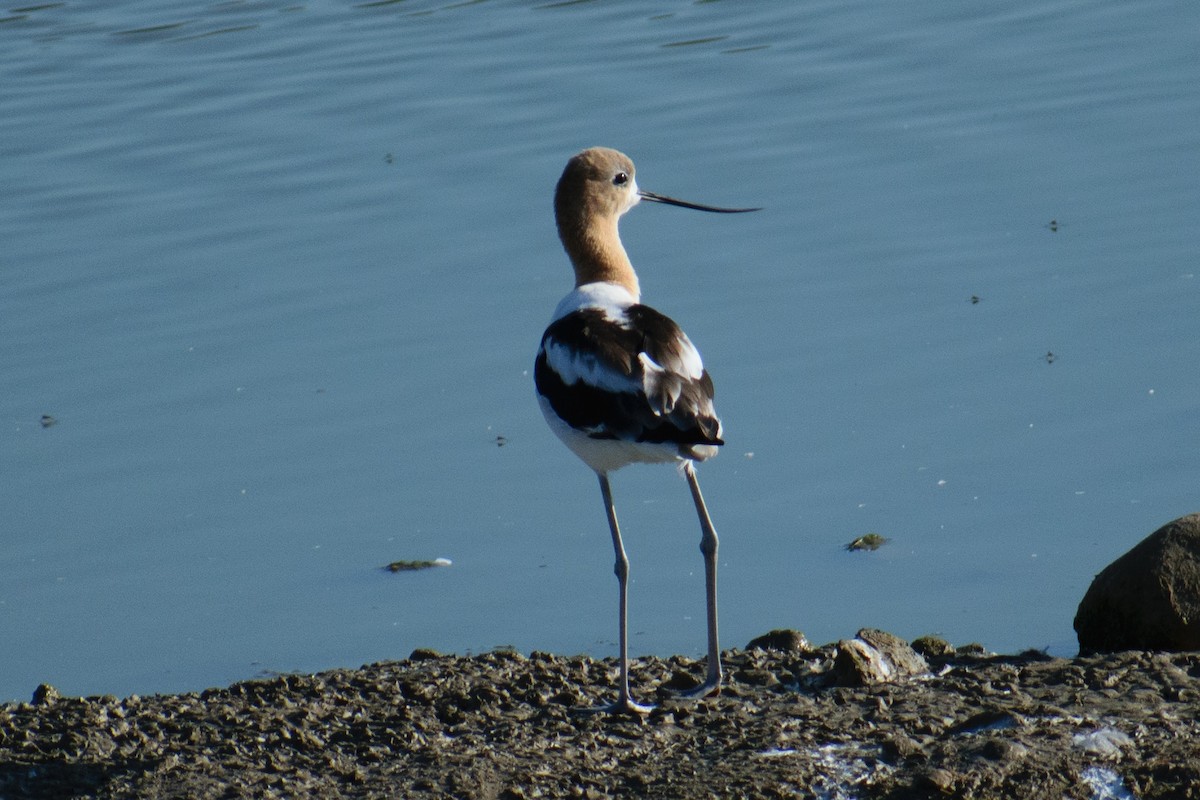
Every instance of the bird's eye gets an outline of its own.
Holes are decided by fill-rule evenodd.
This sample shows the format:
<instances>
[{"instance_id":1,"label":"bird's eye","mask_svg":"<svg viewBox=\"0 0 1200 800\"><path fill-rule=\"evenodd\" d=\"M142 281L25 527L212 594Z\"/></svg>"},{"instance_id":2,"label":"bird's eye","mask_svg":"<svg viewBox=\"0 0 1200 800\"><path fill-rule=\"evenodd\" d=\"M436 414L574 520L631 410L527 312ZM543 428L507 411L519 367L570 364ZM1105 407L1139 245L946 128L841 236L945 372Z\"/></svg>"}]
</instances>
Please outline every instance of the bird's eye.
<instances>
[{"instance_id":1,"label":"bird's eye","mask_svg":"<svg viewBox=\"0 0 1200 800\"><path fill-rule=\"evenodd\" d=\"M627 172L621 171L616 174L613 179L613 184L619 186L625 185L629 179Z\"/></svg>"}]
</instances>

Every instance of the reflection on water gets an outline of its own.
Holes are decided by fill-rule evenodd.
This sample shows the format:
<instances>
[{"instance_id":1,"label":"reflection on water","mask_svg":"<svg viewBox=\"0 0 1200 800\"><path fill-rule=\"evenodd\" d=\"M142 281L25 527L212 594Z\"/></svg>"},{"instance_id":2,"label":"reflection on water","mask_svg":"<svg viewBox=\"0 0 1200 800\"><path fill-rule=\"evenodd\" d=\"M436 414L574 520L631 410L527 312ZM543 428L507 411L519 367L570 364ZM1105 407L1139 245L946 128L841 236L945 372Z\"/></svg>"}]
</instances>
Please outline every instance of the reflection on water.
<instances>
[{"instance_id":1,"label":"reflection on water","mask_svg":"<svg viewBox=\"0 0 1200 800\"><path fill-rule=\"evenodd\" d=\"M0 573L0 638L7 642L0 697L24 697L43 680L70 694L203 688L265 671L310 670L403 656L416 646L471 652L499 646L613 653L611 552L591 477L543 428L528 374L539 334L571 278L554 233L550 196L565 159L586 145L610 145L631 153L645 185L663 193L766 208L735 231L670 209L639 208L622 226L647 299L689 330L715 376L729 444L702 478L722 539L722 621L728 646L785 625L825 642L870 624L909 637L931 632L1004 650L1073 647L1070 618L1093 573L1166 520L1196 510L1196 240L1197 106L1193 11L1072 2L987 9L914 4L634 4L224 3L206 6L162 2L33 6L0 16L5 202L0 208L0 422L0 504L7 510ZM634 652L702 652L702 569L688 499L670 470L631 468L613 477L631 561ZM452 559L447 569L387 572L388 563ZM872 532L889 541L874 552L845 552L844 544Z\"/></svg>"}]
</instances>

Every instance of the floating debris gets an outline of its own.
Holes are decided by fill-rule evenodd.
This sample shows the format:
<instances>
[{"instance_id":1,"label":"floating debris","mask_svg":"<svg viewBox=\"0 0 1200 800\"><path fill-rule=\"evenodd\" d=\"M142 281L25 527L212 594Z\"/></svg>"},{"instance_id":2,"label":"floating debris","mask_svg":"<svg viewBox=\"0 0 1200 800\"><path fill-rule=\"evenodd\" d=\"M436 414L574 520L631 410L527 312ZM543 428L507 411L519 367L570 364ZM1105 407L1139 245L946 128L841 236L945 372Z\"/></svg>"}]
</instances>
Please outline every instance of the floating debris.
<instances>
[{"instance_id":1,"label":"floating debris","mask_svg":"<svg viewBox=\"0 0 1200 800\"><path fill-rule=\"evenodd\" d=\"M857 538L845 546L846 551L875 551L891 540L877 533L871 532Z\"/></svg>"},{"instance_id":2,"label":"floating debris","mask_svg":"<svg viewBox=\"0 0 1200 800\"><path fill-rule=\"evenodd\" d=\"M452 565L452 560L444 558L437 558L432 560L402 560L393 562L387 565L385 569L391 572L413 571L427 569L437 567L444 567Z\"/></svg>"}]
</instances>

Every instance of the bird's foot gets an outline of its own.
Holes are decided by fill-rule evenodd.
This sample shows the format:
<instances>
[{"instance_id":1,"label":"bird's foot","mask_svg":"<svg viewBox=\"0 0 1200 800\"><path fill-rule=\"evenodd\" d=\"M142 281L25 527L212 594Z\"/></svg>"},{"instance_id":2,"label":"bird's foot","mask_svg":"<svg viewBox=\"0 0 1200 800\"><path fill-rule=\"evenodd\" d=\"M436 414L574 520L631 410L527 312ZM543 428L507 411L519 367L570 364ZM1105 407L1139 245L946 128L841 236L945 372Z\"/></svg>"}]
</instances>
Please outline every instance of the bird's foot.
<instances>
[{"instance_id":1,"label":"bird's foot","mask_svg":"<svg viewBox=\"0 0 1200 800\"><path fill-rule=\"evenodd\" d=\"M693 689L679 692L674 695L680 699L689 700L699 700L720 695L721 688L721 684L710 685L706 683Z\"/></svg>"},{"instance_id":2,"label":"bird's foot","mask_svg":"<svg viewBox=\"0 0 1200 800\"><path fill-rule=\"evenodd\" d=\"M621 696L613 703L603 705L571 708L573 713L584 714L601 714L643 716L650 714L656 706L639 704L627 696Z\"/></svg>"},{"instance_id":3,"label":"bird's foot","mask_svg":"<svg viewBox=\"0 0 1200 800\"><path fill-rule=\"evenodd\" d=\"M698 700L710 697L715 697L720 694L722 679L720 672L715 671L708 674L704 683L691 689L681 690L674 693L676 697L687 700Z\"/></svg>"}]
</instances>

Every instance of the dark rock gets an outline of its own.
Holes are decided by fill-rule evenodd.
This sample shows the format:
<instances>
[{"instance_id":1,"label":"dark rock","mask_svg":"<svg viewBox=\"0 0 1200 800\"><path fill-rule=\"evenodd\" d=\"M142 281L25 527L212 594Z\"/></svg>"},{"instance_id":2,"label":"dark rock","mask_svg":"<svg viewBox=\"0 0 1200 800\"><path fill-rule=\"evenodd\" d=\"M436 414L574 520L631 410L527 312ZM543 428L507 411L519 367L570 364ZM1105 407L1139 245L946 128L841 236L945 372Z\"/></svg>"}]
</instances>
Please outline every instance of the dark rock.
<instances>
[{"instance_id":1,"label":"dark rock","mask_svg":"<svg viewBox=\"0 0 1200 800\"><path fill-rule=\"evenodd\" d=\"M927 771L921 775L921 784L927 787L932 788L940 792L948 794L953 791L956 780L956 776L950 771L945 769L935 768Z\"/></svg>"},{"instance_id":2,"label":"dark rock","mask_svg":"<svg viewBox=\"0 0 1200 800\"><path fill-rule=\"evenodd\" d=\"M917 638L910 644L916 652L925 657L932 657L949 656L954 655L955 649L951 644L944 639L936 636L929 635Z\"/></svg>"},{"instance_id":3,"label":"dark rock","mask_svg":"<svg viewBox=\"0 0 1200 800\"><path fill-rule=\"evenodd\" d=\"M883 683L927 672L928 666L925 660L902 639L886 632L873 629L862 629L854 639L839 641L833 667L835 683L844 686L856 686Z\"/></svg>"},{"instance_id":4,"label":"dark rock","mask_svg":"<svg viewBox=\"0 0 1200 800\"><path fill-rule=\"evenodd\" d=\"M810 649L809 643L802 632L790 629L777 629L755 638L746 645L746 650L776 650L786 652L805 652Z\"/></svg>"},{"instance_id":5,"label":"dark rock","mask_svg":"<svg viewBox=\"0 0 1200 800\"><path fill-rule=\"evenodd\" d=\"M922 759L928 756L918 741L901 731L888 738L882 745L883 753L893 760L902 759L918 758Z\"/></svg>"},{"instance_id":6,"label":"dark rock","mask_svg":"<svg viewBox=\"0 0 1200 800\"><path fill-rule=\"evenodd\" d=\"M1001 738L993 738L986 741L981 748L981 755L991 760L1012 762L1021 760L1027 756L1029 751L1023 744L1009 739Z\"/></svg>"},{"instance_id":7,"label":"dark rock","mask_svg":"<svg viewBox=\"0 0 1200 800\"><path fill-rule=\"evenodd\" d=\"M436 660L442 658L442 654L435 650L427 648L417 648L412 651L408 657L410 661Z\"/></svg>"},{"instance_id":8,"label":"dark rock","mask_svg":"<svg viewBox=\"0 0 1200 800\"><path fill-rule=\"evenodd\" d=\"M32 704L38 706L48 706L53 704L62 698L61 693L54 687L48 684L40 684L35 689L32 696Z\"/></svg>"},{"instance_id":9,"label":"dark rock","mask_svg":"<svg viewBox=\"0 0 1200 800\"><path fill-rule=\"evenodd\" d=\"M1139 649L1173 651L1200 650L1200 513L1178 519L1160 528L1108 566L1096 576L1080 604L1074 622L1081 651L1085 653Z\"/></svg>"},{"instance_id":10,"label":"dark rock","mask_svg":"<svg viewBox=\"0 0 1200 800\"><path fill-rule=\"evenodd\" d=\"M960 655L975 656L986 656L990 653L983 644L976 642L972 642L959 646L956 650L956 654Z\"/></svg>"}]
</instances>

